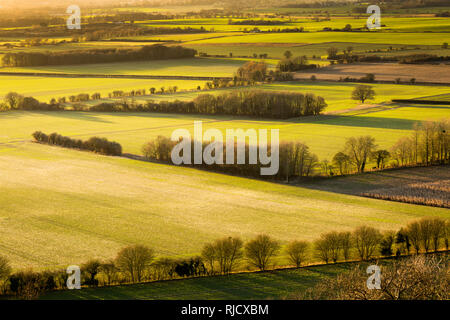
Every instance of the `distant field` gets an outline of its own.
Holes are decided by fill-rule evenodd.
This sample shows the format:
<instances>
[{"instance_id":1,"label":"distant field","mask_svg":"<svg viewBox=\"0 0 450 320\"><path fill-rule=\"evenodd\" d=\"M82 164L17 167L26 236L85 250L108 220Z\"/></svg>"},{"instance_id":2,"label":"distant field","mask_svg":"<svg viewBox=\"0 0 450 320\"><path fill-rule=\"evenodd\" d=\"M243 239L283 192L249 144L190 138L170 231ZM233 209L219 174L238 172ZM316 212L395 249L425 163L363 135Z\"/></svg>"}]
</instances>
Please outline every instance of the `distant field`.
<instances>
[{"instance_id":1,"label":"distant field","mask_svg":"<svg viewBox=\"0 0 450 320\"><path fill-rule=\"evenodd\" d=\"M339 42L314 43L310 44L300 43L270 43L266 44L262 43L255 43L251 44L247 43L240 44L226 43L199 43L193 41L183 44L184 46L195 49L199 52L204 52L211 55L227 55L232 52L234 56L253 56L254 53L259 54L267 53L270 58L276 58L281 59L284 57L284 53L288 50L292 52L294 56L301 56L305 55L312 59L313 56L326 58L327 54L327 50L331 47L335 47L341 51L345 50L349 47L352 47L355 53L364 53L370 55L367 51L376 50L381 50L381 52L373 53L379 55L404 55L418 53L424 53L444 55L450 50L441 50L440 46L390 45L386 44L358 43L345 41ZM388 52L389 47L400 49L403 48L409 49L404 51L399 50L397 51ZM415 50L416 47L422 48L419 50Z\"/></svg>"},{"instance_id":2,"label":"distant field","mask_svg":"<svg viewBox=\"0 0 450 320\"><path fill-rule=\"evenodd\" d=\"M178 86L179 90L193 90L199 86L204 87L206 81L180 80L158 80L122 79L72 78L0 76L0 93L0 98L12 90L25 95L32 96L43 101L48 101L52 98L65 97L82 93L91 93L100 92L107 102L123 100L121 99L107 99L107 94L115 90L129 91L139 89L146 89L148 94L151 87L155 87L159 91L161 87ZM324 97L328 105L327 112L343 110L356 107L359 103L351 99L351 92L357 84L347 83L312 81L297 81L268 84L249 88L268 90L275 90L296 91L306 93L312 93ZM393 99L409 99L433 95L447 94L449 90L447 86L400 85L386 84L373 84L376 95L375 99L368 103L380 103L389 101ZM236 90L236 88L224 89L205 91L181 92L176 94L152 95L135 97L135 101L144 103L149 100L160 101L180 100L189 101L202 93L219 94L229 90ZM122 71L127 73L134 68L137 73L143 65L139 64L124 64ZM64 72L66 67L47 69L22 69L26 72L37 70L52 72ZM103 72L114 71L113 64L102 64ZM89 73L89 67L80 65L77 71ZM197 69L192 66L191 70L207 69L206 64ZM231 64L242 64L244 61L235 61ZM99 101L89 101L90 105L99 103ZM6 86L1 86L3 82Z\"/></svg>"},{"instance_id":3,"label":"distant field","mask_svg":"<svg viewBox=\"0 0 450 320\"><path fill-rule=\"evenodd\" d=\"M194 58L190 59L164 60L147 61L93 64L54 66L31 67L11 68L0 68L0 72L37 72L58 73L81 74L117 74L140 75L192 76L204 76L227 77L231 77L244 62L240 60L226 59L202 58Z\"/></svg>"},{"instance_id":4,"label":"distant field","mask_svg":"<svg viewBox=\"0 0 450 320\"><path fill-rule=\"evenodd\" d=\"M91 94L97 92L101 93L103 97L116 90L127 91L145 89L149 92L150 88L154 87L159 91L161 87L178 86L178 90L191 90L196 89L199 85L203 88L205 81L195 80L154 80L132 79L114 79L92 78L76 78L38 77L6 76L0 76L0 99L9 92L13 91L27 96L31 96L42 101L49 102L51 98L66 97L83 93L87 93Z\"/></svg>"},{"instance_id":5,"label":"distant field","mask_svg":"<svg viewBox=\"0 0 450 320\"><path fill-rule=\"evenodd\" d=\"M415 65L391 63L362 63L358 64L333 65L313 71L303 72L296 73L296 78L301 79L309 79L312 75L316 76L318 80L338 80L341 78L349 77L358 79L370 73L376 75L376 80L389 81L395 81L398 77L404 82L409 82L411 78L415 78L417 82L450 83L450 65Z\"/></svg>"},{"instance_id":6,"label":"distant field","mask_svg":"<svg viewBox=\"0 0 450 320\"><path fill-rule=\"evenodd\" d=\"M321 31L326 27L336 29L336 28L343 29L348 23L354 28L361 28L366 26L367 18L337 18L333 17L330 21L314 21L311 19L265 19L285 22L280 24L268 26L264 25L256 26L250 24L246 25L228 24L228 18L200 19L190 19L158 20L143 22L140 23L147 26L164 27L185 27L187 26L199 28L203 26L207 31L212 29L218 32L243 31L245 29L249 31L256 27L263 31L277 28L281 29L286 28L303 27L305 31ZM381 29L387 32L391 31L400 32L445 32L450 31L450 24L447 18L414 18L388 17L383 19L383 24L387 25ZM243 21L245 19L233 19L234 22Z\"/></svg>"},{"instance_id":7,"label":"distant field","mask_svg":"<svg viewBox=\"0 0 450 320\"><path fill-rule=\"evenodd\" d=\"M400 33L378 32L313 32L311 33L282 33L278 34L274 33L264 34L251 34L195 41L195 44L212 43L212 44L221 43L231 44L252 43L304 43L344 42L384 44L417 45L427 44L430 45L442 45L442 43L450 39L449 33Z\"/></svg>"},{"instance_id":8,"label":"distant field","mask_svg":"<svg viewBox=\"0 0 450 320\"><path fill-rule=\"evenodd\" d=\"M283 242L295 239L312 240L322 233L333 230L351 230L363 223L384 230L397 229L409 222L423 216L448 217L448 210L388 202L245 179L184 168L142 162L28 143L17 143L12 145L0 147L0 167L9 169L0 171L0 201L2 205L0 209L0 248L15 268L32 267L36 269L63 267L72 264L79 264L91 258L112 259L123 246L138 243L153 247L160 256L188 256L198 254L205 242L224 236L240 236L247 240L260 233L267 233ZM53 117L53 123L60 122L60 117ZM93 126L102 124L91 119ZM45 123L40 121L40 128L45 129Z\"/></svg>"}]
</instances>

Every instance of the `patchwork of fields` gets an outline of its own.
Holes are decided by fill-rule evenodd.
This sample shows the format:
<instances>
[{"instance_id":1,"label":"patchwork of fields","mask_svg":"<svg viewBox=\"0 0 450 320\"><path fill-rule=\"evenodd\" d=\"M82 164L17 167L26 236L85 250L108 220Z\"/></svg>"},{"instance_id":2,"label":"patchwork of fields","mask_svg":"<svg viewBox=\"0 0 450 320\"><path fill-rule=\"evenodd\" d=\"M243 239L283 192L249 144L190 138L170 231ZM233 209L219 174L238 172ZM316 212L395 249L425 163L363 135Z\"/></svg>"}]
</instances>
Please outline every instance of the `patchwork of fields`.
<instances>
[{"instance_id":1,"label":"patchwork of fields","mask_svg":"<svg viewBox=\"0 0 450 320\"><path fill-rule=\"evenodd\" d=\"M352 92L359 83L321 81L321 77L362 76L372 72L377 74L377 80L411 80L450 83L448 65L408 65L386 64L366 65L348 64L331 66L299 75L304 80L256 84L252 89L312 93L325 99L328 105L323 115L283 120L258 119L236 116L218 116L151 113L55 112L13 110L0 113L0 254L6 256L15 270L30 267L37 270L61 268L96 258L104 260L114 258L120 249L130 244L143 244L155 249L158 256L189 257L199 254L204 243L226 236L238 236L248 240L262 233L270 234L284 245L293 240L315 240L324 232L335 230L351 230L361 225L374 226L382 231L396 230L421 217L450 218L449 209L371 199L360 196L362 191L380 191L395 187L389 177L402 185L409 178L415 181L431 173L417 170L384 176L368 175L339 178L332 181L287 185L231 176L187 168L106 156L32 143L31 134L38 130L48 133L56 132L74 138L87 139L93 136L105 137L122 145L124 153L142 156L142 145L160 135L169 136L176 129L185 128L192 132L194 121L203 121L203 129L280 129L280 140L305 142L319 159L330 161L350 137L369 135L376 139L377 148L389 150L400 138L411 135L414 123L427 120L434 121L450 117L449 85L371 84L376 96L362 104L352 98ZM243 32L256 26L227 24L228 18L193 18L162 20L133 21L135 27L205 28L209 32L182 34L148 34L144 36L113 36L100 40L25 47L17 46L27 38L2 38L0 56L8 53L103 49L125 49L158 43L170 46L181 45L216 57L197 56L189 59L164 60L11 68L0 68L0 72L57 73L55 77L15 75L0 75L0 101L9 91L33 97L43 102L84 93L100 93L104 99L82 102L87 105L109 102L189 101L203 93L216 95L245 87L204 90L205 80L144 79L132 76L232 77L248 61L264 61L272 71L289 50L294 57L306 55L312 63L328 66L327 52L332 46L341 51L351 48L354 53L384 55L433 54L447 56L450 51L443 43L450 42L450 23L448 18L408 16L383 18L384 27L378 32L324 32L323 27L343 28L348 24L357 29L365 24L366 16L348 16L346 6L329 10L341 16L315 22L311 18L295 17L281 25L256 27L263 31L275 28L304 27L306 32ZM329 270L316 269L300 275L295 271L280 275L241 275L231 280L229 292L212 293L198 298L234 298L238 286L241 298L281 298L286 291L279 288L295 282L301 290L316 282L322 273L337 274L337 266ZM109 298L173 298L170 290L190 291L203 285L215 290L207 278L182 283L178 288L155 285L155 292L141 288L125 289L119 293L106 289L102 294ZM413 98L449 101L448 105L393 104L392 100ZM110 92L146 89L146 96L107 98ZM158 90L176 86L178 93L148 94L151 88ZM247 282L262 282L256 290L245 292L243 288ZM442 167L432 174L441 177L448 177L448 167ZM75 298L91 298L96 294L86 291ZM128 75L129 79L106 78L108 75ZM147 12L164 12L172 8L153 8ZM269 295L264 291L270 281L274 283ZM309 81L311 74L317 74L319 81ZM92 78L92 74L102 74L105 78ZM275 13L289 9L273 8ZM311 11L297 8L291 12Z\"/></svg>"}]
</instances>

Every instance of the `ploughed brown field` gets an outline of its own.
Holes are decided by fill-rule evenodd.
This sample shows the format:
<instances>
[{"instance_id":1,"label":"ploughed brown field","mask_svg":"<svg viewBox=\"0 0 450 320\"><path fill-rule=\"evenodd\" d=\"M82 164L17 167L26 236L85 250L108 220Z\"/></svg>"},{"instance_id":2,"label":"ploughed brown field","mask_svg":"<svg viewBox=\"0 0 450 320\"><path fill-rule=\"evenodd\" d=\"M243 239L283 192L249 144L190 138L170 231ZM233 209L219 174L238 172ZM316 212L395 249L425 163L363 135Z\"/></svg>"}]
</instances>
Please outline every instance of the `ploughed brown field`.
<instances>
[{"instance_id":1,"label":"ploughed brown field","mask_svg":"<svg viewBox=\"0 0 450 320\"><path fill-rule=\"evenodd\" d=\"M373 172L359 175L329 179L313 185L313 188L329 191L393 201L439 207L450 208L450 166L436 166L434 167L425 167L390 170L379 172Z\"/></svg>"},{"instance_id":2,"label":"ploughed brown field","mask_svg":"<svg viewBox=\"0 0 450 320\"><path fill-rule=\"evenodd\" d=\"M450 84L450 64L431 65L429 64L424 65L389 63L359 63L355 64L332 65L313 71L315 72L302 72L296 73L295 78L298 79L310 79L312 75L316 76L318 80L337 80L348 77L358 79L370 73L376 75L376 80L387 81L394 81L398 78L400 78L402 82L409 82L411 78L415 78L417 82L446 83Z\"/></svg>"}]
</instances>

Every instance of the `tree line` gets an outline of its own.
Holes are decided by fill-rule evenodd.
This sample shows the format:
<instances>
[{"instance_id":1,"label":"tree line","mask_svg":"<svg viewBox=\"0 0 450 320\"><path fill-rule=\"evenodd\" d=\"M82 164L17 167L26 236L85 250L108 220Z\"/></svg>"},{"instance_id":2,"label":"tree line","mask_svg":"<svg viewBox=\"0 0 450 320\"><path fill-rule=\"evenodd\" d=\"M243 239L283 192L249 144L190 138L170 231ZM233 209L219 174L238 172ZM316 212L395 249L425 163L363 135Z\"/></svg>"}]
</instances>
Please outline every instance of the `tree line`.
<instances>
[{"instance_id":1,"label":"tree line","mask_svg":"<svg viewBox=\"0 0 450 320\"><path fill-rule=\"evenodd\" d=\"M267 165L262 164L260 158L257 159L256 164L250 164L249 158L250 156L250 145L246 141L244 146L245 158L245 164L239 164L237 160L238 154L238 145L235 141L234 148L234 159L233 164L227 164L227 147L224 142L221 158L223 163L206 163L203 159L201 164L191 165L197 168L241 176L258 178L282 180L294 177L310 177L315 173L315 169L319 161L317 156L311 152L306 144L299 142L281 142L279 145L279 170L275 175L267 176L261 175L261 169ZM159 136L157 138L145 144L142 148L142 152L146 160L156 161L173 164L171 154L178 141L172 141L169 137ZM194 158L193 154L195 141L191 140L191 159ZM273 153L272 146L268 142L267 149L269 154ZM202 142L202 150L206 149L210 143L208 142ZM259 150L260 146L255 146L255 153L259 154Z\"/></svg>"},{"instance_id":2,"label":"tree line","mask_svg":"<svg viewBox=\"0 0 450 320\"><path fill-rule=\"evenodd\" d=\"M17 67L34 66L55 65L78 64L103 63L113 62L136 61L191 58L195 56L197 51L193 49L185 48L181 46L175 46L171 47L155 44L156 45L144 46L138 49L98 49L88 50L66 51L44 52L27 52L7 53L2 58L2 65L5 67Z\"/></svg>"},{"instance_id":3,"label":"tree line","mask_svg":"<svg viewBox=\"0 0 450 320\"><path fill-rule=\"evenodd\" d=\"M35 131L32 135L36 142L52 145L60 146L65 148L69 148L82 150L86 150L102 154L114 156L122 156L122 149L121 145L116 142L109 141L105 138L93 137L86 141L81 140L63 136L57 133L53 133L49 135L45 134L40 131Z\"/></svg>"},{"instance_id":4,"label":"tree line","mask_svg":"<svg viewBox=\"0 0 450 320\"><path fill-rule=\"evenodd\" d=\"M388 167L402 167L418 165L423 165L448 164L450 160L450 137L448 133L450 129L450 124L449 119L444 119L440 121L426 121L414 124L412 135L400 138L389 150L383 149L379 149L373 137L369 136L352 137L348 138L344 146L343 150L335 154L332 161L333 167L329 167L330 175L338 174L343 175L356 172L363 173L366 169L369 163L373 163L377 166L372 169L384 169Z\"/></svg>"},{"instance_id":5,"label":"tree line","mask_svg":"<svg viewBox=\"0 0 450 320\"><path fill-rule=\"evenodd\" d=\"M89 107L87 111L124 111L147 112L175 113L194 114L227 115L249 116L260 118L286 119L290 118L314 115L318 115L325 109L327 105L323 98L313 94L309 94L256 90L252 89L250 90L230 91L219 95L205 94L200 94L191 101L162 101L158 102L150 101L144 104L114 103L102 103L98 105Z\"/></svg>"},{"instance_id":6,"label":"tree line","mask_svg":"<svg viewBox=\"0 0 450 320\"><path fill-rule=\"evenodd\" d=\"M83 106L79 111L127 111L200 114L223 115L234 115L281 119L314 115L318 115L328 106L323 98L310 93L306 94L280 91L269 91L248 89L244 90L226 92L219 95L201 94L191 101L162 101L158 102L150 101L144 104L129 103L126 101L110 103L105 102L94 106ZM0 105L0 110L48 110L61 111L65 110L66 98L52 99L50 104L40 102L32 97L26 97L11 91L4 98L4 103ZM90 94L81 94L67 98L71 102L82 102L101 98L100 93ZM135 96L146 94L145 88L127 93L117 90L110 94L110 98L114 97ZM173 93L179 91L177 86L167 88L161 87L161 94L166 92ZM156 94L156 88L150 88L150 94ZM73 110L78 110L77 106L73 105ZM211 89L216 85L212 82ZM219 80L217 86L221 85Z\"/></svg>"},{"instance_id":7,"label":"tree line","mask_svg":"<svg viewBox=\"0 0 450 320\"><path fill-rule=\"evenodd\" d=\"M307 145L299 141L283 142L279 143L279 172L274 176L266 176L266 178L281 180L286 180L317 176L328 176L347 175L366 172L368 168L372 170L384 170L388 168L396 168L421 165L422 166L449 164L450 160L450 138L448 134L450 127L448 118L437 122L424 122L415 124L412 136L402 138L388 150L379 148L374 137L370 136L360 136L347 138L342 150L336 153L330 161L326 159L320 161ZM144 157L149 160L171 163L171 153L177 142L171 141L169 137L160 136L145 144L142 149ZM263 178L260 174L260 170L263 166L258 159L258 164L249 164L246 157L246 164L196 164L195 166L203 169L250 177ZM250 146L246 141L245 148L245 153L248 158ZM225 145L222 154L226 160L226 148ZM203 150L209 143L203 142Z\"/></svg>"},{"instance_id":8,"label":"tree line","mask_svg":"<svg viewBox=\"0 0 450 320\"><path fill-rule=\"evenodd\" d=\"M301 56L293 58L292 59L292 54L289 50L284 53L285 59L281 60L280 61L277 66L277 69L282 72L294 72L306 70L315 69L319 67L315 64L309 64L308 60L306 56Z\"/></svg>"},{"instance_id":9,"label":"tree line","mask_svg":"<svg viewBox=\"0 0 450 320\"><path fill-rule=\"evenodd\" d=\"M351 231L332 231L323 234L313 242L294 240L282 247L281 242L263 233L246 242L238 237L226 237L204 244L200 255L183 259L156 257L154 249L143 245L131 245L120 250L115 259L104 261L92 259L81 265L82 277L82 286L107 286L126 283L140 283L146 281L171 280L177 278L222 275L227 275L242 269L246 265L252 270L268 270L277 268L282 254L290 265L298 268L318 260L326 264L355 259L361 261L368 261L380 256L387 257L433 252L449 247L450 226L449 221L439 218L422 218L421 220L413 221L397 232L391 231L381 232L374 227L361 226ZM27 298L34 298L46 291L66 288L67 275L65 270L37 272L29 271L20 271L13 273L7 259L0 256L0 285L1 293Z\"/></svg>"}]
</instances>

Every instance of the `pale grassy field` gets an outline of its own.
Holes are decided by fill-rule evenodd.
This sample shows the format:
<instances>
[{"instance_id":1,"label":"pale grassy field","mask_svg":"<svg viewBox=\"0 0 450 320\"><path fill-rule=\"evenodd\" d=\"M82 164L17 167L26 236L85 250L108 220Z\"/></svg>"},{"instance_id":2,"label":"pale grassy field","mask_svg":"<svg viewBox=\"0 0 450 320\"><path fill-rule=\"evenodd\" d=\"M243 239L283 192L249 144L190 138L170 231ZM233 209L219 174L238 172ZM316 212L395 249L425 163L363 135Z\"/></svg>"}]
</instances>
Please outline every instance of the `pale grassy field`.
<instances>
[{"instance_id":1,"label":"pale grassy field","mask_svg":"<svg viewBox=\"0 0 450 320\"><path fill-rule=\"evenodd\" d=\"M14 267L53 268L82 263L90 258L113 259L119 249L130 244L139 243L153 247L160 256L185 256L198 254L205 242L224 236L239 236L248 239L260 233L267 233L281 240L283 244L292 239L314 240L320 233L332 230L349 230L364 223L384 230L398 228L410 221L422 216L448 217L448 210L387 202L275 184L188 169L104 156L29 143L13 145L0 153L0 204L0 246L2 255L6 255Z\"/></svg>"},{"instance_id":2,"label":"pale grassy field","mask_svg":"<svg viewBox=\"0 0 450 320\"><path fill-rule=\"evenodd\" d=\"M46 77L0 76L0 99L9 92L15 92L27 96L31 96L43 102L49 102L52 98L67 97L83 93L87 93L92 94L96 92L100 93L104 98L110 93L117 90L128 91L146 89L148 93L152 87L156 88L158 92L162 86L167 89L171 86L177 86L179 90L194 90L199 86L204 87L205 81L199 80L155 80L133 79L116 79L94 78L75 78L53 77Z\"/></svg>"}]
</instances>

